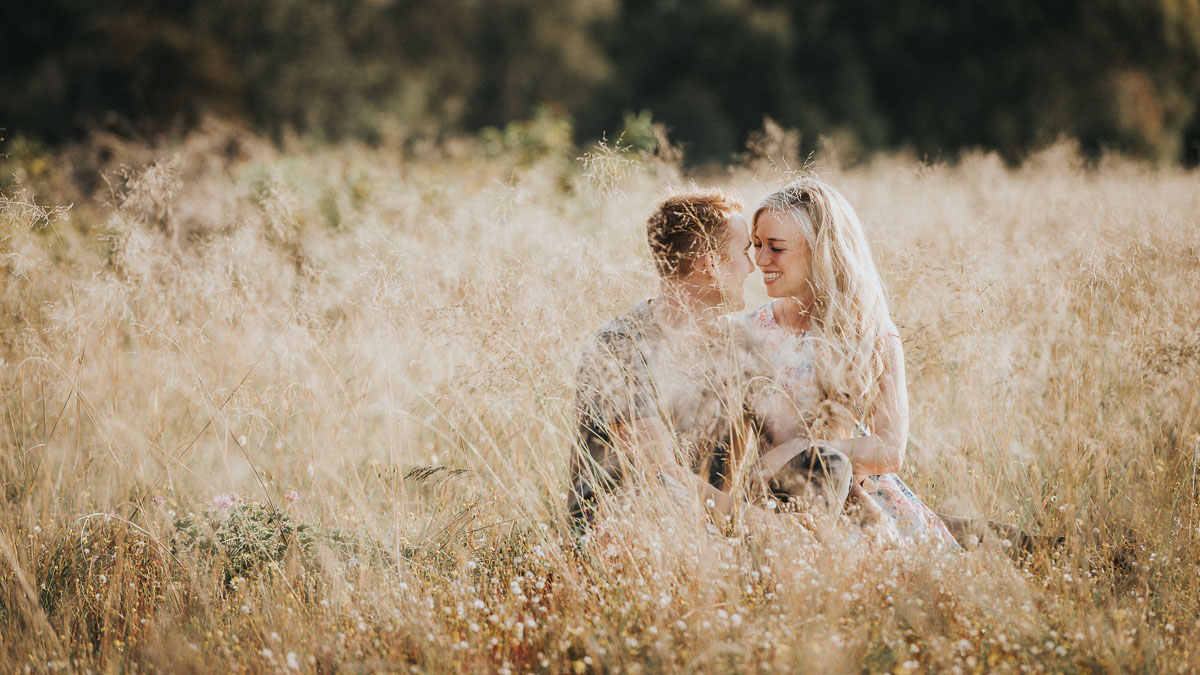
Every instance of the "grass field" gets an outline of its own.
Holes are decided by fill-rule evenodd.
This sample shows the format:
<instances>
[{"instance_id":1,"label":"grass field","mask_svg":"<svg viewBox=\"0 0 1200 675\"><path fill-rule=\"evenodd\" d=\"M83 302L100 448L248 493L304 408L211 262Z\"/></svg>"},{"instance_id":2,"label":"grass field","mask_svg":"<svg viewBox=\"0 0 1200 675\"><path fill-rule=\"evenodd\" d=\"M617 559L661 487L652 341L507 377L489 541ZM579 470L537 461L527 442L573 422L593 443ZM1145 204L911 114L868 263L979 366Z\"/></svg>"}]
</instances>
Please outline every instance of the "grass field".
<instances>
[{"instance_id":1,"label":"grass field","mask_svg":"<svg viewBox=\"0 0 1200 675\"><path fill-rule=\"evenodd\" d=\"M906 347L912 426L903 478L938 511L996 518L1065 541L1059 549L1020 556L993 540L958 556L812 542L803 532L783 527L728 538L706 534L694 519L665 517L652 495L631 502L578 550L564 524L566 463L573 433L571 402L575 357L590 331L655 290L643 226L656 201L683 180L734 187L750 205L786 178L764 150L727 169L685 176L671 152L572 151L515 137L434 145L274 147L237 130L215 126L170 146L152 147L105 138L55 154L9 142L0 211L0 671L567 671L1194 671L1200 668L1200 173L1109 159L1085 165L1068 144L1051 147L1014 169L983 153L949 165L892 157L841 168L832 153L815 159L816 168L855 204L866 225ZM751 277L748 307L767 299L760 280Z\"/></svg>"}]
</instances>

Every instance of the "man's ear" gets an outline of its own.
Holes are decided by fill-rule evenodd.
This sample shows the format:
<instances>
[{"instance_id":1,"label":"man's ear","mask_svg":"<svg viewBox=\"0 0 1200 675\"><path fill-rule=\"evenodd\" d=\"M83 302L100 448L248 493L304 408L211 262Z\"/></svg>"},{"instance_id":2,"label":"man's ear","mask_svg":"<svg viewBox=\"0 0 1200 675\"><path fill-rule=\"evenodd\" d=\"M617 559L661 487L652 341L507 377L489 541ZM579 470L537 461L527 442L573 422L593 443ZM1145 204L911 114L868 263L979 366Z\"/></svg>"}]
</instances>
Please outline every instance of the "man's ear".
<instances>
[{"instance_id":1,"label":"man's ear","mask_svg":"<svg viewBox=\"0 0 1200 675\"><path fill-rule=\"evenodd\" d=\"M715 266L714 253L708 252L698 257L694 262L693 269L711 277L715 278L716 274Z\"/></svg>"}]
</instances>

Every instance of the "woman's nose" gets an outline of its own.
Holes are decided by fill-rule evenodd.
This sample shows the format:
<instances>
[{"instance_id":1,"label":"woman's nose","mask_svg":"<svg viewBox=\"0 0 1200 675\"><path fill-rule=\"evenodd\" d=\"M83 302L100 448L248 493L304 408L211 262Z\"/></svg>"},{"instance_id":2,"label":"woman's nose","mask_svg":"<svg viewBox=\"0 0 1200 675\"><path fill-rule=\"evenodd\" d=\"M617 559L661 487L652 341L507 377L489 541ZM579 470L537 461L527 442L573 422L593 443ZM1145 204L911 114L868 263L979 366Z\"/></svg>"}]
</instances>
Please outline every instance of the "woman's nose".
<instances>
[{"instance_id":1,"label":"woman's nose","mask_svg":"<svg viewBox=\"0 0 1200 675\"><path fill-rule=\"evenodd\" d=\"M753 259L756 266L760 267L764 266L764 259L768 257L768 255L766 247L759 247L755 252Z\"/></svg>"}]
</instances>

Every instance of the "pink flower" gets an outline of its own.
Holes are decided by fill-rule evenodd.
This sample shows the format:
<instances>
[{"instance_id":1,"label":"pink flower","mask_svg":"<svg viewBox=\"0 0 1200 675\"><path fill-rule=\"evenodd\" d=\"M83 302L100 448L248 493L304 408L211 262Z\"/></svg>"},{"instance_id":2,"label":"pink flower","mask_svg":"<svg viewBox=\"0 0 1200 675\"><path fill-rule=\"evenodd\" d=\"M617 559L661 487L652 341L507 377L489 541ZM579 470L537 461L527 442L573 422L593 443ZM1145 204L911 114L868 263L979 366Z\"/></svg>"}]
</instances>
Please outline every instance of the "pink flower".
<instances>
[{"instance_id":1,"label":"pink flower","mask_svg":"<svg viewBox=\"0 0 1200 675\"><path fill-rule=\"evenodd\" d=\"M298 493L293 489L287 492L285 496L289 502L294 502L298 501L300 497Z\"/></svg>"},{"instance_id":2,"label":"pink flower","mask_svg":"<svg viewBox=\"0 0 1200 675\"><path fill-rule=\"evenodd\" d=\"M225 494L214 496L211 502L213 505L223 509L230 509L237 501L237 497L232 493L230 494Z\"/></svg>"},{"instance_id":3,"label":"pink flower","mask_svg":"<svg viewBox=\"0 0 1200 675\"><path fill-rule=\"evenodd\" d=\"M152 501L155 505L159 506L163 505L166 501L164 497L160 496L155 496Z\"/></svg>"}]
</instances>

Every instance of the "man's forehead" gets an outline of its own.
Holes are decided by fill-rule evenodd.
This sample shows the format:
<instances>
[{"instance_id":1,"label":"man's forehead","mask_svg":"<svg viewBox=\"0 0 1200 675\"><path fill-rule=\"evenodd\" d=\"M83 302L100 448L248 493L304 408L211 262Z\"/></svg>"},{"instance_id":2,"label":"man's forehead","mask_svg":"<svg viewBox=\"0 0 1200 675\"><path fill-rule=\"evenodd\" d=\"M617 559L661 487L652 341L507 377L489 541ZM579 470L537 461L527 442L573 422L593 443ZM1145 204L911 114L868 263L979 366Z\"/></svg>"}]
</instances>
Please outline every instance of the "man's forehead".
<instances>
[{"instance_id":1,"label":"man's forehead","mask_svg":"<svg viewBox=\"0 0 1200 675\"><path fill-rule=\"evenodd\" d=\"M748 239L747 226L745 219L738 214L731 217L727 227L731 236L730 238L736 240Z\"/></svg>"}]
</instances>

